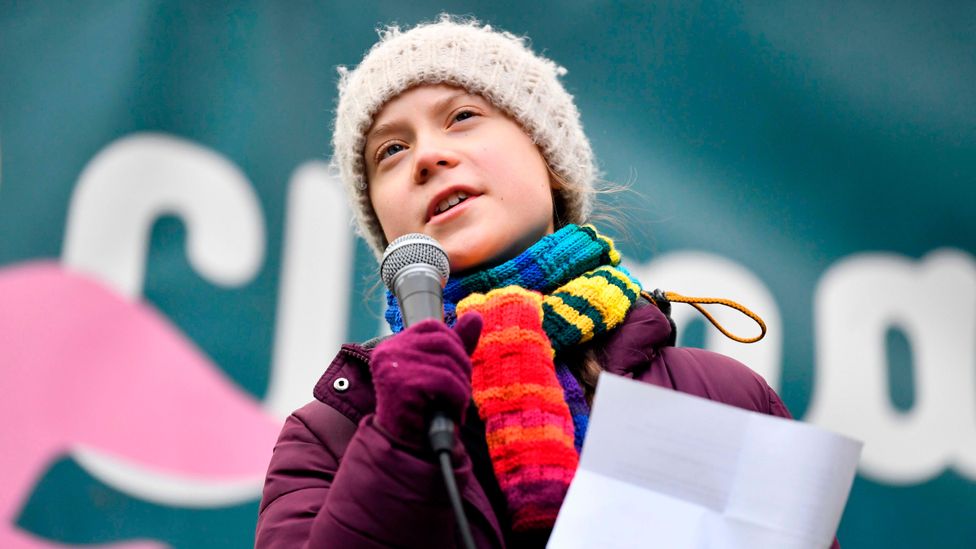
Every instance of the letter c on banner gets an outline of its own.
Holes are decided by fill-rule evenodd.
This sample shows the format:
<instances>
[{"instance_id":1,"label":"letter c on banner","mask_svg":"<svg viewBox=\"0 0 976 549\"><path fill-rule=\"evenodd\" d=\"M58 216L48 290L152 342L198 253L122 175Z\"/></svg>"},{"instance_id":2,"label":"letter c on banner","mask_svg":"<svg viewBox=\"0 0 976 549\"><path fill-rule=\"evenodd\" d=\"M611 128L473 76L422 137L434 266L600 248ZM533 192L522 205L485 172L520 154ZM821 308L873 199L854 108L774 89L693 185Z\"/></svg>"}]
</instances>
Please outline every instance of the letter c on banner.
<instances>
[{"instance_id":1,"label":"letter c on banner","mask_svg":"<svg viewBox=\"0 0 976 549\"><path fill-rule=\"evenodd\" d=\"M244 285L256 274L264 258L265 230L259 203L245 174L226 158L207 148L187 140L161 134L130 135L114 142L98 153L83 170L70 202L62 260L66 266L94 276L130 298L141 296L151 227L159 215L176 214L187 225L187 254L191 265L204 278L220 286Z\"/></svg>"}]
</instances>

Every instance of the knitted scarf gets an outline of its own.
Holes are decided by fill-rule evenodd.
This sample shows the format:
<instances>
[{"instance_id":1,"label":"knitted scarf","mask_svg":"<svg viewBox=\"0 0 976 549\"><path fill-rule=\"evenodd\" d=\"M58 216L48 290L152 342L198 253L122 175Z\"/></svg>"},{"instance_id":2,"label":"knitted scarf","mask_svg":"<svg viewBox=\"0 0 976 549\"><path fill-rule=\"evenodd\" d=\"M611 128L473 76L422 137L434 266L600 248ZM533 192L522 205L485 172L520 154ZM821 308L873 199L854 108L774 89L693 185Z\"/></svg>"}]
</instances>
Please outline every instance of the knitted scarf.
<instances>
[{"instance_id":1,"label":"knitted scarf","mask_svg":"<svg viewBox=\"0 0 976 549\"><path fill-rule=\"evenodd\" d=\"M444 290L445 320L452 326L458 316L472 310L482 314L484 327L472 360L473 399L484 422L488 447L495 473L508 504L514 531L551 528L574 473L590 413L578 381L564 364L553 364L556 353L584 342L619 325L640 294L640 285L619 264L620 256L609 239L598 234L592 226L569 225L545 237L512 260L481 272L449 280ZM404 328L395 297L389 293L386 318L395 334Z\"/></svg>"}]
</instances>

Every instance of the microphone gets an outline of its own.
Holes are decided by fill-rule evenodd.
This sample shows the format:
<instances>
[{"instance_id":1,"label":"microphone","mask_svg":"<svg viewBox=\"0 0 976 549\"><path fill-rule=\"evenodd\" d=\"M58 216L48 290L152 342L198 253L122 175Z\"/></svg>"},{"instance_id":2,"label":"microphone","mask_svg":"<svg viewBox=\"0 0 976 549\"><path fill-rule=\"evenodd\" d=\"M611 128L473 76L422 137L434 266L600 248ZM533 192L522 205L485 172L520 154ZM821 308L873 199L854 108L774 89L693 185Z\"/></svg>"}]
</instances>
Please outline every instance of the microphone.
<instances>
[{"instance_id":1,"label":"microphone","mask_svg":"<svg viewBox=\"0 0 976 549\"><path fill-rule=\"evenodd\" d=\"M443 298L442 291L450 274L449 260L446 252L435 239L420 233L411 233L395 239L385 250L381 264L381 276L386 286L396 297L399 304L404 326L408 327L423 320L435 318L443 321Z\"/></svg>"},{"instance_id":2,"label":"microphone","mask_svg":"<svg viewBox=\"0 0 976 549\"><path fill-rule=\"evenodd\" d=\"M435 239L420 233L411 233L395 239L385 250L381 264L381 276L388 289L393 293L398 301L405 328L426 319L437 319L443 322L443 288L450 274L449 260L446 252ZM435 411L428 432L434 452L450 451L454 442L454 423L442 411Z\"/></svg>"},{"instance_id":3,"label":"microphone","mask_svg":"<svg viewBox=\"0 0 976 549\"><path fill-rule=\"evenodd\" d=\"M397 299L405 328L427 319L437 319L443 323L443 289L450 274L449 260L446 252L434 238L420 233L411 233L395 239L385 250L381 263L381 276L386 286ZM454 443L454 422L442 411L435 410L428 431L429 441L438 459L464 547L474 549L475 545L453 473L450 456Z\"/></svg>"}]
</instances>

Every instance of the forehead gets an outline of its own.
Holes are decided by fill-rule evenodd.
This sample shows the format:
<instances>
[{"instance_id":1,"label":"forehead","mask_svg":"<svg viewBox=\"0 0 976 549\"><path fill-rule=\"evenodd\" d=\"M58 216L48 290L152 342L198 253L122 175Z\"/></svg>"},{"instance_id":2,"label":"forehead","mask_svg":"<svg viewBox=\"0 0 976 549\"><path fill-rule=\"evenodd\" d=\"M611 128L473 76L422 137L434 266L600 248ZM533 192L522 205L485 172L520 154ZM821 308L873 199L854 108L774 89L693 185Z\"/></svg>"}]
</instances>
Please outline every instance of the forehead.
<instances>
[{"instance_id":1,"label":"forehead","mask_svg":"<svg viewBox=\"0 0 976 549\"><path fill-rule=\"evenodd\" d=\"M422 115L448 106L456 100L464 99L490 105L482 96L470 93L462 88L445 84L427 84L408 89L384 104L374 117L370 132L378 126L396 118L409 118L413 115Z\"/></svg>"}]
</instances>

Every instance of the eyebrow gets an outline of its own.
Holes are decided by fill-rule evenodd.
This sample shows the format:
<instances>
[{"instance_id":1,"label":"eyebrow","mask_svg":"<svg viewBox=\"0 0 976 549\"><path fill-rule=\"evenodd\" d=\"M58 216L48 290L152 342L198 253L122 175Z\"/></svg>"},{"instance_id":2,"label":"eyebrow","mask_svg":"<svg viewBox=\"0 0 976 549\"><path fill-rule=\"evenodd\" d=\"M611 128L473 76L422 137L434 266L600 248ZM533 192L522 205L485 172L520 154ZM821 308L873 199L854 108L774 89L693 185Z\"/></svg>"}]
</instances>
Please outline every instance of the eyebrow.
<instances>
[{"instance_id":1,"label":"eyebrow","mask_svg":"<svg viewBox=\"0 0 976 549\"><path fill-rule=\"evenodd\" d=\"M367 145L371 141L397 131L404 125L403 120L394 120L394 121L381 124L377 126L367 135L366 141ZM428 110L428 112L435 113L444 110L446 106L454 102L459 98L469 96L476 97L465 90L458 90L457 92L435 101Z\"/></svg>"}]
</instances>

